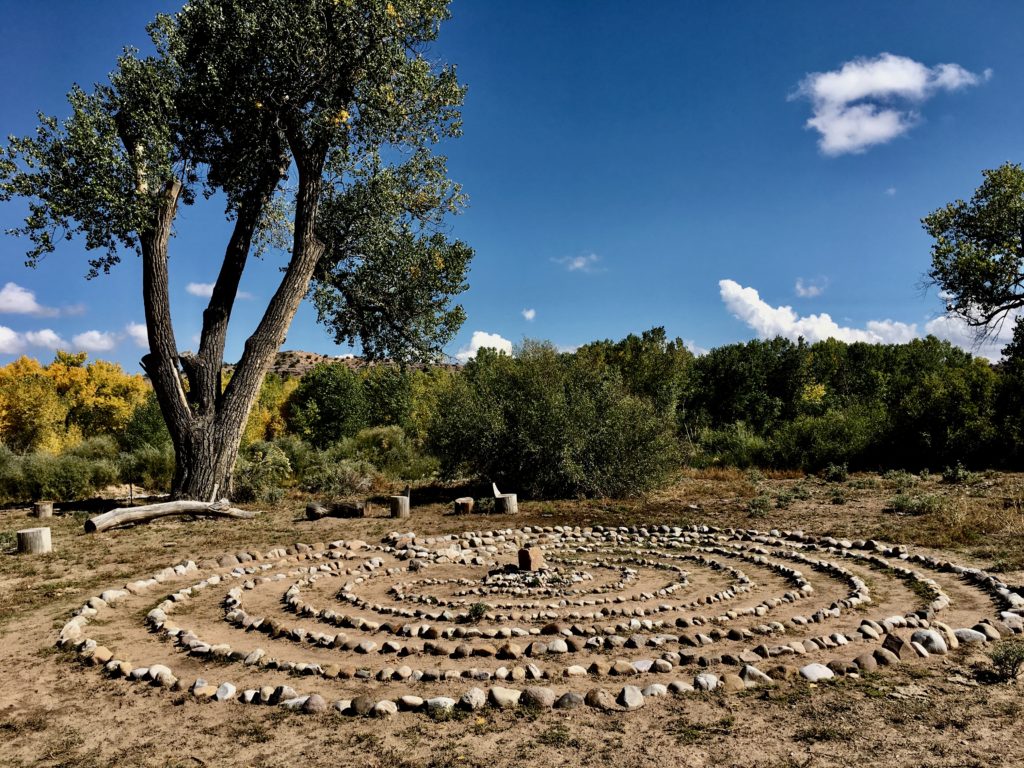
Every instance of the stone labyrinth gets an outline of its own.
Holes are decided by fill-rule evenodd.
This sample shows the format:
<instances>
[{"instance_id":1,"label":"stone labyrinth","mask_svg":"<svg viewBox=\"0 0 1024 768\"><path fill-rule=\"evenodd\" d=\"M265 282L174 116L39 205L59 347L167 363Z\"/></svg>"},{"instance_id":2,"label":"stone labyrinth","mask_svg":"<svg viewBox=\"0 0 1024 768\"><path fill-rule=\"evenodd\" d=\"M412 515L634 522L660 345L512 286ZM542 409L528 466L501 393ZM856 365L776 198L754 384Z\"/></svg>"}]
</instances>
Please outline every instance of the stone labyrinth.
<instances>
[{"instance_id":1,"label":"stone labyrinth","mask_svg":"<svg viewBox=\"0 0 1024 768\"><path fill-rule=\"evenodd\" d=\"M984 645L1024 629L1024 591L978 569L875 541L848 541L791 531L764 532L706 527L579 528L556 526L469 532L441 537L392 532L377 545L354 540L227 554L197 564L191 560L91 598L61 630L58 642L110 676L204 700L282 707L304 713L333 709L344 715L392 716L400 712L423 712L435 716L486 707L589 708L621 712L656 705L659 697L735 691L799 677L815 682L903 663L926 664L963 644Z\"/></svg>"}]
</instances>

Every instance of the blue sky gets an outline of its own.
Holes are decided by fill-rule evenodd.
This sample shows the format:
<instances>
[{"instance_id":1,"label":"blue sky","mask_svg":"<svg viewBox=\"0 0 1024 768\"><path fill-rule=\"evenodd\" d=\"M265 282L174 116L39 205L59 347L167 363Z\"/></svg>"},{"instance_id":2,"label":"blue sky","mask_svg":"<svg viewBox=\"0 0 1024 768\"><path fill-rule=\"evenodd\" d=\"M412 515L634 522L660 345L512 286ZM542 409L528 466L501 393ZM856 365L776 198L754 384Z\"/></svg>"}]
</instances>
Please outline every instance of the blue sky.
<instances>
[{"instance_id":1,"label":"blue sky","mask_svg":"<svg viewBox=\"0 0 1024 768\"><path fill-rule=\"evenodd\" d=\"M451 173L470 196L469 210L452 222L452 233L476 248L469 291L461 297L469 319L448 352L465 356L474 340L500 344L541 337L567 349L598 338L617 338L658 325L700 348L771 335L898 341L932 332L969 346L966 330L941 316L942 301L921 288L931 245L918 220L936 207L974 191L982 169L1024 160L1024 55L1020 43L1024 5L1018 2L696 3L589 0L453 1L453 15L431 55L455 64L468 88L464 137L445 146ZM22 267L24 243L4 236L0 240L0 364L19 351L48 359L55 344L87 349L136 371L142 350L135 342L142 320L139 263L129 254L113 274L87 282L84 250L69 242L34 271ZM123 44L145 45L144 24L158 11L175 9L176 3L134 0L24 2L0 0L6 31L0 59L0 130L5 135L31 132L37 110L63 116L68 87L104 80ZM193 348L205 300L189 292L189 285L213 282L226 235L217 205L186 209L172 250L171 287L179 346ZM237 304L226 358L236 359L280 273L270 258L253 266L241 286L253 297ZM305 305L293 323L285 348L343 354ZM0 228L17 225L22 206L0 204ZM997 356L999 341L977 352Z\"/></svg>"}]
</instances>

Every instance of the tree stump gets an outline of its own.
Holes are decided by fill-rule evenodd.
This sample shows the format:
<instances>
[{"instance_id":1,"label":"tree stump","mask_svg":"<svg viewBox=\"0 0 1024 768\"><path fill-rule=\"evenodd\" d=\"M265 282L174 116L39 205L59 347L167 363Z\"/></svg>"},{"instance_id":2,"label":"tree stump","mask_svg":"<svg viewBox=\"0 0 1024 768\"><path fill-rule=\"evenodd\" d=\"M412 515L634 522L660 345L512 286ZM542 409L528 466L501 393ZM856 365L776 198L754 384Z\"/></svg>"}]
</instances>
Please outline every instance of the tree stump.
<instances>
[{"instance_id":1,"label":"tree stump","mask_svg":"<svg viewBox=\"0 0 1024 768\"><path fill-rule=\"evenodd\" d=\"M466 514L472 512L476 501L471 497L461 497L454 500L454 514Z\"/></svg>"},{"instance_id":2,"label":"tree stump","mask_svg":"<svg viewBox=\"0 0 1024 768\"><path fill-rule=\"evenodd\" d=\"M17 531L17 549L19 553L28 554L44 554L52 551L51 532L49 527L39 527Z\"/></svg>"},{"instance_id":3,"label":"tree stump","mask_svg":"<svg viewBox=\"0 0 1024 768\"><path fill-rule=\"evenodd\" d=\"M410 500L409 496L404 495L390 496L390 516L393 518L410 518Z\"/></svg>"},{"instance_id":4,"label":"tree stump","mask_svg":"<svg viewBox=\"0 0 1024 768\"><path fill-rule=\"evenodd\" d=\"M518 511L517 494L502 494L495 497L494 508L496 513L511 514L516 514Z\"/></svg>"},{"instance_id":5,"label":"tree stump","mask_svg":"<svg viewBox=\"0 0 1024 768\"><path fill-rule=\"evenodd\" d=\"M49 518L53 516L54 510L54 505L52 501L38 501L34 503L34 516L38 518Z\"/></svg>"}]
</instances>

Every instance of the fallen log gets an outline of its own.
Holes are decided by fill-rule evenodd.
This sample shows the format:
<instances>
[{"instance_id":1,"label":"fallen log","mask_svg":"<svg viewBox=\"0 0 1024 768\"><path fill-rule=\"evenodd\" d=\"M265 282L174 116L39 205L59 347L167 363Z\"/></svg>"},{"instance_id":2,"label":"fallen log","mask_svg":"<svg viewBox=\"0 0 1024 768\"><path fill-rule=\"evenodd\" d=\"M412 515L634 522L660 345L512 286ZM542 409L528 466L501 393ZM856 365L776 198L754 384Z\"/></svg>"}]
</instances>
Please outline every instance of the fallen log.
<instances>
[{"instance_id":1,"label":"fallen log","mask_svg":"<svg viewBox=\"0 0 1024 768\"><path fill-rule=\"evenodd\" d=\"M328 506L311 500L306 507L306 518L312 520L317 520L328 516L340 518L358 518L367 517L369 504L361 502L352 503L346 502L339 502L333 503Z\"/></svg>"},{"instance_id":2,"label":"fallen log","mask_svg":"<svg viewBox=\"0 0 1024 768\"><path fill-rule=\"evenodd\" d=\"M187 515L222 517L241 519L253 519L257 512L232 508L226 498L213 503L198 501L184 500L152 504L135 507L118 508L87 520L84 527L87 533L100 532L116 527L132 523L144 522L165 516Z\"/></svg>"}]
</instances>

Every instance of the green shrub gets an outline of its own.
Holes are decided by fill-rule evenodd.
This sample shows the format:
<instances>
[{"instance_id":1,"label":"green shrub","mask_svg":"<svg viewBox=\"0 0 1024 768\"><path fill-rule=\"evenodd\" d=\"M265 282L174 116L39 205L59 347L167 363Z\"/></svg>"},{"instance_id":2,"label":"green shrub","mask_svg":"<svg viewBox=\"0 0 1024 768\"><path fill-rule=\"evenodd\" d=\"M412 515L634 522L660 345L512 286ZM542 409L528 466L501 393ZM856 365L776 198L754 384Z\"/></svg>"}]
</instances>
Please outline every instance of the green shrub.
<instances>
[{"instance_id":1,"label":"green shrub","mask_svg":"<svg viewBox=\"0 0 1024 768\"><path fill-rule=\"evenodd\" d=\"M780 509L785 509L789 507L795 498L795 494L793 492L785 491L779 491L775 497L775 506Z\"/></svg>"},{"instance_id":2,"label":"green shrub","mask_svg":"<svg viewBox=\"0 0 1024 768\"><path fill-rule=\"evenodd\" d=\"M149 490L165 492L169 491L175 468L175 455L171 444L156 445L144 444L130 452L122 453L119 458L120 474L123 481L135 484Z\"/></svg>"},{"instance_id":3,"label":"green shrub","mask_svg":"<svg viewBox=\"0 0 1024 768\"><path fill-rule=\"evenodd\" d=\"M135 408L126 426L119 436L118 440L121 450L129 453L135 451L143 445L160 446L171 446L171 439L157 401L155 393L150 391L141 405Z\"/></svg>"},{"instance_id":4,"label":"green shrub","mask_svg":"<svg viewBox=\"0 0 1024 768\"><path fill-rule=\"evenodd\" d=\"M901 514L918 515L937 513L943 510L944 504L942 497L936 494L899 494L890 500L889 507L890 511Z\"/></svg>"},{"instance_id":5,"label":"green shrub","mask_svg":"<svg viewBox=\"0 0 1024 768\"><path fill-rule=\"evenodd\" d=\"M52 499L58 501L71 501L89 498L103 488L118 481L118 467L114 460L106 459L89 459L71 454L54 455L42 453L35 453L20 457L20 472L8 476L13 483L2 490L9 500L22 502L41 499Z\"/></svg>"},{"instance_id":6,"label":"green shrub","mask_svg":"<svg viewBox=\"0 0 1024 768\"><path fill-rule=\"evenodd\" d=\"M283 495L283 487L291 473L291 467L287 456L283 450L272 442L257 442L248 446L241 452L235 466L233 477L233 497L240 501L254 501L276 503Z\"/></svg>"},{"instance_id":7,"label":"green shrub","mask_svg":"<svg viewBox=\"0 0 1024 768\"><path fill-rule=\"evenodd\" d=\"M780 467L799 468L808 471L818 471L830 465L864 465L881 438L884 418L877 408L851 407L844 409L833 409L819 415L803 414L781 424L771 437L770 451L772 464Z\"/></svg>"},{"instance_id":8,"label":"green shrub","mask_svg":"<svg viewBox=\"0 0 1024 768\"><path fill-rule=\"evenodd\" d=\"M825 468L822 474L823 479L827 482L838 483L843 483L847 481L848 477L848 469L846 464L834 464L830 463Z\"/></svg>"},{"instance_id":9,"label":"green shrub","mask_svg":"<svg viewBox=\"0 0 1024 768\"><path fill-rule=\"evenodd\" d=\"M771 508L771 497L765 494L762 494L755 497L748 502L747 508L748 514L752 517L765 517Z\"/></svg>"},{"instance_id":10,"label":"green shrub","mask_svg":"<svg viewBox=\"0 0 1024 768\"><path fill-rule=\"evenodd\" d=\"M299 479L299 484L302 489L311 493L322 494L333 498L356 495L363 495L385 487L385 480L376 467L368 462L354 459L333 459L330 450L319 454L316 460L308 466Z\"/></svg>"},{"instance_id":11,"label":"green shrub","mask_svg":"<svg viewBox=\"0 0 1024 768\"><path fill-rule=\"evenodd\" d=\"M607 496L620 497L647 492L661 483L678 464L679 455L671 421L659 415L649 400L629 395L615 369L601 371L569 355L560 355L551 345L527 343L515 358L482 349L438 399L438 412L430 427L428 445L440 461L444 476L486 478L509 490L535 497Z\"/></svg>"},{"instance_id":12,"label":"green shrub","mask_svg":"<svg viewBox=\"0 0 1024 768\"><path fill-rule=\"evenodd\" d=\"M390 477L403 480L418 480L428 477L437 471L438 461L432 457L424 456L408 438L402 428L397 426L375 427L362 430L354 438L355 455L359 458L368 462Z\"/></svg>"},{"instance_id":13,"label":"green shrub","mask_svg":"<svg viewBox=\"0 0 1024 768\"><path fill-rule=\"evenodd\" d=\"M830 498L830 503L834 505L842 505L846 503L847 499L845 494L841 488L833 488Z\"/></svg>"},{"instance_id":14,"label":"green shrub","mask_svg":"<svg viewBox=\"0 0 1024 768\"><path fill-rule=\"evenodd\" d=\"M993 666L993 670L999 679L1005 681L1011 681L1016 679L1024 666L1024 640L1017 638L1011 638L1000 641L989 653Z\"/></svg>"},{"instance_id":15,"label":"green shrub","mask_svg":"<svg viewBox=\"0 0 1024 768\"><path fill-rule=\"evenodd\" d=\"M745 469L765 464L768 451L768 444L766 440L752 432L743 422L736 422L719 429L705 428L699 432L697 441L699 453L693 462L698 466L720 465Z\"/></svg>"},{"instance_id":16,"label":"green shrub","mask_svg":"<svg viewBox=\"0 0 1024 768\"><path fill-rule=\"evenodd\" d=\"M946 467L942 475L942 482L948 484L972 484L978 481L979 477L977 474L966 469L962 463L958 462L952 467Z\"/></svg>"}]
</instances>

